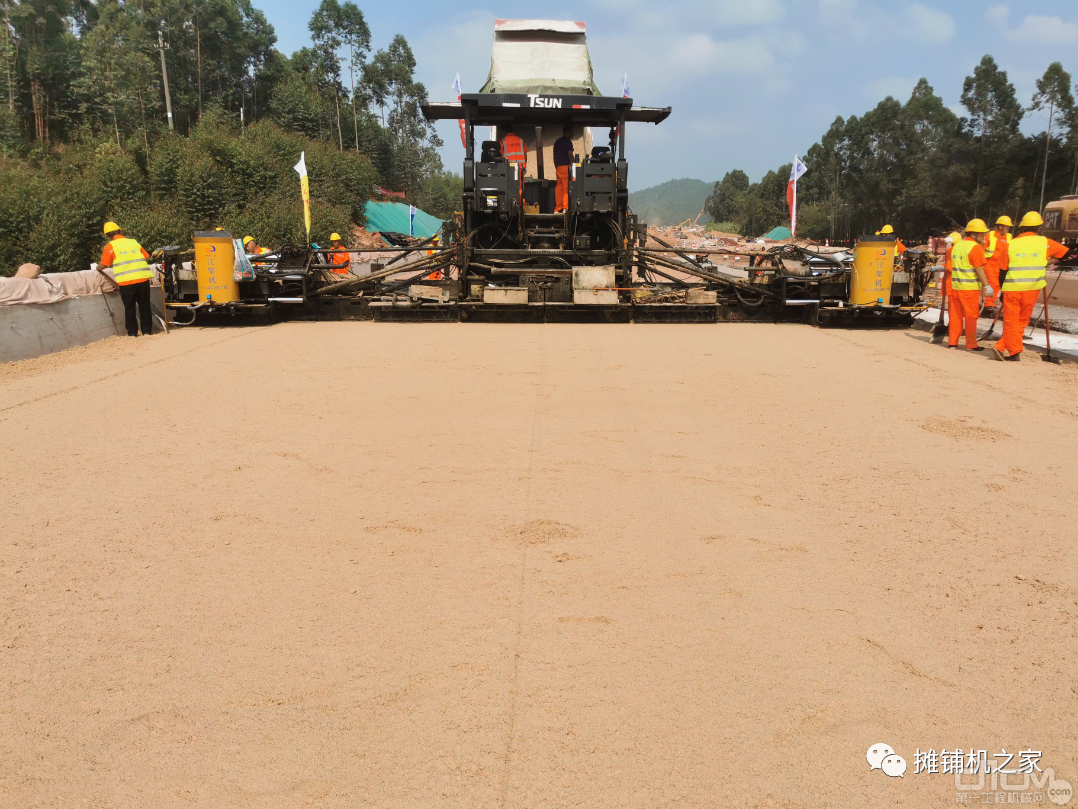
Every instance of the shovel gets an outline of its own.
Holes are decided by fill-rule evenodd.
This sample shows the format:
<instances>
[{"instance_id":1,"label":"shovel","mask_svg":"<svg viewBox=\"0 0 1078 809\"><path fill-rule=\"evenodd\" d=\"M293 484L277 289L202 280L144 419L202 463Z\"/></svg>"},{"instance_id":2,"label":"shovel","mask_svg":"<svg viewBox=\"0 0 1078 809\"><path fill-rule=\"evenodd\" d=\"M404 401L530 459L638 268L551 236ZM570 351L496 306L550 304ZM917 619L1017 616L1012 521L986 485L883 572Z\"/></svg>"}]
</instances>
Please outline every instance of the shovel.
<instances>
[{"instance_id":1,"label":"shovel","mask_svg":"<svg viewBox=\"0 0 1078 809\"><path fill-rule=\"evenodd\" d=\"M992 322L988 330L977 339L981 340L986 340L992 336L1000 316L1002 308L1002 292L999 292L997 296L997 301Z\"/></svg>"},{"instance_id":2,"label":"shovel","mask_svg":"<svg viewBox=\"0 0 1078 809\"><path fill-rule=\"evenodd\" d=\"M1048 308L1048 294L1047 287L1042 288L1043 308L1043 312L1046 342L1046 354L1041 357L1042 361L1049 362L1057 365L1061 364L1061 360L1057 357L1053 357L1050 344L1050 326Z\"/></svg>"},{"instance_id":3,"label":"shovel","mask_svg":"<svg viewBox=\"0 0 1078 809\"><path fill-rule=\"evenodd\" d=\"M940 344L947 335L948 330L944 323L944 318L946 309L947 299L946 286L943 286L941 292L941 307L939 320L936 325L932 327L930 343L935 344Z\"/></svg>"}]
</instances>

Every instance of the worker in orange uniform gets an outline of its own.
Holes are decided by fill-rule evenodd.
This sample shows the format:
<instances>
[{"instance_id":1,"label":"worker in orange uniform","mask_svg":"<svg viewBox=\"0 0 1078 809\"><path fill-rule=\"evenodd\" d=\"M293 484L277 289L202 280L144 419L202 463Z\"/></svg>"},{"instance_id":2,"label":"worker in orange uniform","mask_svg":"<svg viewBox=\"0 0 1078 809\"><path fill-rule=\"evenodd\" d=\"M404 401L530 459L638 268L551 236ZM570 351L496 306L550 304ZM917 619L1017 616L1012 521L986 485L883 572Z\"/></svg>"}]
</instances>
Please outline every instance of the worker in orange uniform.
<instances>
[{"instance_id":1,"label":"worker in orange uniform","mask_svg":"<svg viewBox=\"0 0 1078 809\"><path fill-rule=\"evenodd\" d=\"M501 141L501 150L503 158L508 162L514 164L518 167L521 202L524 198L524 182L527 160L528 150L522 139L514 133L513 127L509 127L507 133Z\"/></svg>"},{"instance_id":2,"label":"worker in orange uniform","mask_svg":"<svg viewBox=\"0 0 1078 809\"><path fill-rule=\"evenodd\" d=\"M1023 335L1031 317L1036 298L1046 286L1046 270L1049 265L1058 264L1060 259L1067 255L1068 247L1038 234L1043 222L1041 215L1034 210L1025 214L1018 226L1019 233L1008 246L1008 265L1002 285L1003 309L1003 336L991 349L996 360L1019 361L1023 346Z\"/></svg>"},{"instance_id":3,"label":"worker in orange uniform","mask_svg":"<svg viewBox=\"0 0 1078 809\"><path fill-rule=\"evenodd\" d=\"M425 251L427 257L432 257L438 252L440 245L440 235L435 235L432 240L431 247ZM444 276L441 270L436 270L428 275L428 280L435 281L439 281L443 280Z\"/></svg>"},{"instance_id":4,"label":"worker in orange uniform","mask_svg":"<svg viewBox=\"0 0 1078 809\"><path fill-rule=\"evenodd\" d=\"M257 245L254 238L248 235L244 237L243 242L244 249L247 254L253 256L264 254L270 252L267 248L263 248Z\"/></svg>"},{"instance_id":5,"label":"worker in orange uniform","mask_svg":"<svg viewBox=\"0 0 1078 809\"><path fill-rule=\"evenodd\" d=\"M555 214L567 211L569 203L569 183L570 169L573 163L575 148L572 139L575 129L571 126L565 126L561 137L554 142L553 149L553 157L556 173L555 200Z\"/></svg>"},{"instance_id":6,"label":"worker in orange uniform","mask_svg":"<svg viewBox=\"0 0 1078 809\"><path fill-rule=\"evenodd\" d=\"M330 237L332 249L328 253L330 268L334 273L344 275L349 274L350 262L350 253L347 249L343 247L341 237L339 233L333 232Z\"/></svg>"},{"instance_id":7,"label":"worker in orange uniform","mask_svg":"<svg viewBox=\"0 0 1078 809\"><path fill-rule=\"evenodd\" d=\"M249 256L253 257L269 253L269 249L258 246L252 236L248 235L243 238L243 244L245 253ZM265 267L267 263L252 260L252 267Z\"/></svg>"},{"instance_id":8,"label":"worker in orange uniform","mask_svg":"<svg viewBox=\"0 0 1078 809\"><path fill-rule=\"evenodd\" d=\"M984 303L986 309L996 307L1001 281L1001 271L1005 273L1007 266L1007 248L1012 239L1011 230L1013 223L1009 216L1002 215L996 221L993 231L989 234L985 244L985 253L987 261L985 267L985 274L993 291L991 296L986 296Z\"/></svg>"},{"instance_id":9,"label":"worker in orange uniform","mask_svg":"<svg viewBox=\"0 0 1078 809\"><path fill-rule=\"evenodd\" d=\"M983 245L989 230L982 219L973 219L966 226L964 239L954 244L951 250L951 289L949 297L949 348L957 348L960 333L965 332L967 350L976 351L985 350L976 343L978 319L981 308L982 293L986 295L991 293L983 268L986 262Z\"/></svg>"},{"instance_id":10,"label":"worker in orange uniform","mask_svg":"<svg viewBox=\"0 0 1078 809\"><path fill-rule=\"evenodd\" d=\"M152 334L152 313L150 303L150 281L154 276L148 262L149 254L137 241L125 237L116 222L106 222L103 229L104 236L111 239L104 248L98 264L99 268L111 268L125 309L125 326L129 336L138 336L140 321L143 336Z\"/></svg>"},{"instance_id":11,"label":"worker in orange uniform","mask_svg":"<svg viewBox=\"0 0 1078 809\"><path fill-rule=\"evenodd\" d=\"M887 224L876 234L879 235L893 235L894 231L891 225ZM903 243L895 237L896 249L896 257L907 250Z\"/></svg>"}]
</instances>

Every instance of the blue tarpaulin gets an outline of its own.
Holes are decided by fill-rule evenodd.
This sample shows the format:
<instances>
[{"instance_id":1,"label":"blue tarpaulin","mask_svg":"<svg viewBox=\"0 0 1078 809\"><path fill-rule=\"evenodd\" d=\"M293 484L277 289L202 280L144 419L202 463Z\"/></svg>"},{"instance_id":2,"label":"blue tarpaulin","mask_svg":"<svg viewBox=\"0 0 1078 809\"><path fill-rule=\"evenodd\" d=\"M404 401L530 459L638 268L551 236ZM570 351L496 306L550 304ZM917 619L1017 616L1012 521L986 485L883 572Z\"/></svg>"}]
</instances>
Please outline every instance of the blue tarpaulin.
<instances>
[{"instance_id":1,"label":"blue tarpaulin","mask_svg":"<svg viewBox=\"0 0 1078 809\"><path fill-rule=\"evenodd\" d=\"M370 232L382 232L409 235L410 206L402 203L367 201L365 207L366 229ZM420 210L416 210L413 235L420 238L427 238L434 235L440 231L443 221Z\"/></svg>"}]
</instances>

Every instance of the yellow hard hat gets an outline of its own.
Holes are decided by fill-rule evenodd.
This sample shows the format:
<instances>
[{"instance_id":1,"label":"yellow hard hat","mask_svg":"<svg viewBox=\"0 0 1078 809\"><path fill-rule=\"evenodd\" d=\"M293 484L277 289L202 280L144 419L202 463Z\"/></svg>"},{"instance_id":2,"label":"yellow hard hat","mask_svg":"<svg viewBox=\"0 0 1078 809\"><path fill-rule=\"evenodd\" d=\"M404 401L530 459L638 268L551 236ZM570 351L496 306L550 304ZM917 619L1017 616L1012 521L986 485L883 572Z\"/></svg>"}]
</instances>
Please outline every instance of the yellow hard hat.
<instances>
[{"instance_id":1,"label":"yellow hard hat","mask_svg":"<svg viewBox=\"0 0 1078 809\"><path fill-rule=\"evenodd\" d=\"M881 229L880 234L893 234L893 227L888 224Z\"/></svg>"},{"instance_id":2,"label":"yellow hard hat","mask_svg":"<svg viewBox=\"0 0 1078 809\"><path fill-rule=\"evenodd\" d=\"M215 227L214 230L216 232L225 230L225 228L223 227L217 226L219 227Z\"/></svg>"},{"instance_id":3,"label":"yellow hard hat","mask_svg":"<svg viewBox=\"0 0 1078 809\"><path fill-rule=\"evenodd\" d=\"M1044 223L1042 217L1037 211L1030 211L1025 214L1019 223L1019 227L1041 227Z\"/></svg>"},{"instance_id":4,"label":"yellow hard hat","mask_svg":"<svg viewBox=\"0 0 1078 809\"><path fill-rule=\"evenodd\" d=\"M108 235L113 232L120 230L120 226L116 223L111 221L109 221L104 224L103 235Z\"/></svg>"},{"instance_id":5,"label":"yellow hard hat","mask_svg":"<svg viewBox=\"0 0 1078 809\"><path fill-rule=\"evenodd\" d=\"M333 232L330 236L330 240L333 241L341 241L341 237L339 233L335 232Z\"/></svg>"},{"instance_id":6,"label":"yellow hard hat","mask_svg":"<svg viewBox=\"0 0 1078 809\"><path fill-rule=\"evenodd\" d=\"M245 248L249 243L254 242L254 238L251 236L245 236L243 239L242 243Z\"/></svg>"},{"instance_id":7,"label":"yellow hard hat","mask_svg":"<svg viewBox=\"0 0 1078 809\"><path fill-rule=\"evenodd\" d=\"M874 235L881 235L881 233L878 229L878 231L876 231Z\"/></svg>"},{"instance_id":8,"label":"yellow hard hat","mask_svg":"<svg viewBox=\"0 0 1078 809\"><path fill-rule=\"evenodd\" d=\"M947 238L951 239L955 243L962 240L961 234L956 231L950 234Z\"/></svg>"},{"instance_id":9,"label":"yellow hard hat","mask_svg":"<svg viewBox=\"0 0 1078 809\"><path fill-rule=\"evenodd\" d=\"M1013 223L1010 217L1006 215L1001 215L995 222L996 225L1003 225L1009 227L1013 227Z\"/></svg>"},{"instance_id":10,"label":"yellow hard hat","mask_svg":"<svg viewBox=\"0 0 1078 809\"><path fill-rule=\"evenodd\" d=\"M987 233L988 229L984 221L978 217L974 219L970 220L965 229L966 232L973 233Z\"/></svg>"}]
</instances>

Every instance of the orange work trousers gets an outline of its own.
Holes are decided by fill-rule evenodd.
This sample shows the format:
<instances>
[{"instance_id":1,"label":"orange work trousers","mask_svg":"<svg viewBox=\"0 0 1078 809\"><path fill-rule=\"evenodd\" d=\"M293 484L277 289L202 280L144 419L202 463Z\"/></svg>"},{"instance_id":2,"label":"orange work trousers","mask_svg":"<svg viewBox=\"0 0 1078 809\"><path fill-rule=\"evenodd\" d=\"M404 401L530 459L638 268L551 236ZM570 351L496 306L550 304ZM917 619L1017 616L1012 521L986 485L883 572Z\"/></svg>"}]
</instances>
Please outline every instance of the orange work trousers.
<instances>
[{"instance_id":1,"label":"orange work trousers","mask_svg":"<svg viewBox=\"0 0 1078 809\"><path fill-rule=\"evenodd\" d=\"M1015 356L1023 351L1023 337L1032 315L1034 306L1042 290L1027 290L1014 292L1002 292L1003 308L1002 312L1003 324L1002 338L995 344L995 348L1000 351L1007 351L1011 356Z\"/></svg>"},{"instance_id":2,"label":"orange work trousers","mask_svg":"<svg viewBox=\"0 0 1078 809\"><path fill-rule=\"evenodd\" d=\"M569 176L570 166L556 166L556 173L557 179L555 189L555 213L561 212L567 210L569 199Z\"/></svg>"},{"instance_id":3,"label":"orange work trousers","mask_svg":"<svg viewBox=\"0 0 1078 809\"><path fill-rule=\"evenodd\" d=\"M966 348L970 350L977 348L977 330L980 307L980 293L975 290L951 290L948 296L949 318L949 346L958 346L959 337L964 330L966 339Z\"/></svg>"},{"instance_id":4,"label":"orange work trousers","mask_svg":"<svg viewBox=\"0 0 1078 809\"><path fill-rule=\"evenodd\" d=\"M993 266L990 262L983 267L988 282L992 289L992 294L984 299L984 307L995 307L1000 288L1000 282L999 278L1000 272L999 267Z\"/></svg>"}]
</instances>

